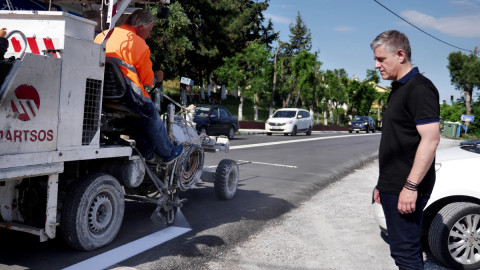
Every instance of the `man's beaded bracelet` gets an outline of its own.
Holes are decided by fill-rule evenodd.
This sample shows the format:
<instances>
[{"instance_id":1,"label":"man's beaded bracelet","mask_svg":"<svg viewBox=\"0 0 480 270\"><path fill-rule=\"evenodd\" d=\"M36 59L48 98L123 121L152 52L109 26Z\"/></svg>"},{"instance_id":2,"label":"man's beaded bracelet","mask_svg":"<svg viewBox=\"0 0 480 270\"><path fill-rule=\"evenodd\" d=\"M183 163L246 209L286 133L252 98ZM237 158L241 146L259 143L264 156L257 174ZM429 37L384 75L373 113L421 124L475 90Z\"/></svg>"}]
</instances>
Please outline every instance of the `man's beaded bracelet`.
<instances>
[{"instance_id":1,"label":"man's beaded bracelet","mask_svg":"<svg viewBox=\"0 0 480 270\"><path fill-rule=\"evenodd\" d=\"M406 181L404 185L405 188L412 191L417 191L418 189L418 184L415 183L411 181L407 180Z\"/></svg>"}]
</instances>

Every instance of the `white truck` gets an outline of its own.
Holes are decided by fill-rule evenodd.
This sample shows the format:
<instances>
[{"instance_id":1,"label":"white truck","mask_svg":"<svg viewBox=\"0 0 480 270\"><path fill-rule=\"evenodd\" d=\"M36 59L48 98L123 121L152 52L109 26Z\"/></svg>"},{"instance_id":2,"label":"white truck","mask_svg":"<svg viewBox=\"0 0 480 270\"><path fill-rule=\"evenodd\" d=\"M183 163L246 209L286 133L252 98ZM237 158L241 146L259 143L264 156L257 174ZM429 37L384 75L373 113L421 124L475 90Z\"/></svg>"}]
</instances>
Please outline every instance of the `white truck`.
<instances>
[{"instance_id":1,"label":"white truck","mask_svg":"<svg viewBox=\"0 0 480 270\"><path fill-rule=\"evenodd\" d=\"M171 225L177 211L185 202L176 195L181 190L186 190L194 186L198 180L213 181L215 193L222 199L231 199L235 194L238 183L238 166L232 159L221 160L215 172L203 169L204 152L228 151L230 141L222 137L211 137L197 133L186 115L190 114L183 106L176 116L174 107L171 103L164 119L172 142L185 144L184 154L171 165L159 163L146 163L135 147L135 142L128 139L128 120L135 116L128 112L113 109L118 98L119 83L110 81L118 72L106 62L104 44L93 43L97 22L60 11L0 11L0 27L8 30L9 49L0 66L0 228L21 231L39 236L40 242L54 238L59 226L64 239L71 247L81 250L92 250L109 244L117 235L123 219L125 199L136 200L157 204L153 217ZM77 0L72 3L87 2L90 9L97 2L97 14L106 14L107 25L112 29L123 11L128 8L131 0L111 1L107 11L106 1Z\"/></svg>"}]
</instances>

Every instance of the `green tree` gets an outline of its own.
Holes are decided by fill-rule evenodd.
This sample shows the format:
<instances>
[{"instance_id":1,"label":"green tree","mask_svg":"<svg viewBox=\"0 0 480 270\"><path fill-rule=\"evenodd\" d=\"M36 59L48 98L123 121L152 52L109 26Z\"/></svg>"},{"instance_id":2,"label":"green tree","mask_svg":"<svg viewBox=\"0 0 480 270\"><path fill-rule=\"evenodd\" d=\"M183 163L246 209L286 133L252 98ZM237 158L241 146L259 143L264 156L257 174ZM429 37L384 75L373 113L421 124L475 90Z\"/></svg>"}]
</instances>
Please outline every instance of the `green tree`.
<instances>
[{"instance_id":1,"label":"green tree","mask_svg":"<svg viewBox=\"0 0 480 270\"><path fill-rule=\"evenodd\" d=\"M189 30L191 23L189 19L184 16L184 10L178 1L169 6L170 11L169 20L157 19L157 24L154 28L150 37L147 42L152 50L152 57L157 66L163 70L164 72L165 79L171 79L176 77L184 71L190 64L187 60L187 54L194 50L193 44L186 34ZM153 14L156 14L156 8L152 8Z\"/></svg>"},{"instance_id":2,"label":"green tree","mask_svg":"<svg viewBox=\"0 0 480 270\"><path fill-rule=\"evenodd\" d=\"M340 116L339 108L344 104L348 102L347 85L348 79L348 75L344 69L336 69L334 70L327 70L325 73L323 82L325 86L324 93L325 100L332 122L333 118L333 110L335 110L337 117L335 121L338 125Z\"/></svg>"},{"instance_id":3,"label":"green tree","mask_svg":"<svg viewBox=\"0 0 480 270\"><path fill-rule=\"evenodd\" d=\"M255 107L256 109L259 102L259 95L264 94L264 91L270 87L264 83L269 81L267 78L271 77L273 70L273 66L270 60L272 58L271 53L264 44L253 44L230 58L224 58L224 64L215 70L215 74L221 82L225 83L231 88L240 90L240 103L238 113L239 120L242 120L243 116L243 106L246 96L253 98Z\"/></svg>"},{"instance_id":4,"label":"green tree","mask_svg":"<svg viewBox=\"0 0 480 270\"><path fill-rule=\"evenodd\" d=\"M295 68L299 70L298 75L299 77L299 86L297 95L294 103L294 107L299 106L299 102L302 96L302 105L306 106L306 102L311 103L312 101L313 87L315 83L316 68L318 67L317 55L306 50L302 50L296 58L294 62L299 67Z\"/></svg>"},{"instance_id":5,"label":"green tree","mask_svg":"<svg viewBox=\"0 0 480 270\"><path fill-rule=\"evenodd\" d=\"M454 86L459 90L464 92L466 97L466 114L470 115L471 113L472 97L474 88L480 89L480 61L475 54L466 55L460 52L451 52L448 57L449 64L447 66L450 72L451 81Z\"/></svg>"},{"instance_id":6,"label":"green tree","mask_svg":"<svg viewBox=\"0 0 480 270\"><path fill-rule=\"evenodd\" d=\"M298 11L295 24L290 24L289 28L291 33L289 36L290 39L287 48L287 52L293 56L299 55L303 50L310 51L312 47L312 41L310 29L306 25L303 21L301 17L300 13Z\"/></svg>"},{"instance_id":7,"label":"green tree","mask_svg":"<svg viewBox=\"0 0 480 270\"><path fill-rule=\"evenodd\" d=\"M275 39L278 34L273 32L271 23L264 25L263 11L267 10L268 4L268 0L263 1L245 0L198 0L194 1L184 0L177 0L184 8L186 17L192 22L186 36L192 41L194 49L188 52L186 56L186 60L189 64L189 68L184 71L184 74L190 76L203 85L203 78L211 79L212 71L224 64L223 59L232 57L237 53L254 43L270 44Z\"/></svg>"},{"instance_id":8,"label":"green tree","mask_svg":"<svg viewBox=\"0 0 480 270\"><path fill-rule=\"evenodd\" d=\"M283 55L285 71L285 75L284 81L287 87L286 98L283 103L283 107L287 107L290 106L293 96L295 92L300 93L302 85L301 79L298 77L305 66L305 57L309 57L304 52L310 51L312 47L311 35L310 30L303 21L299 12L298 11L295 24L290 24L289 29L290 29L289 42L285 44L285 50Z\"/></svg>"},{"instance_id":9,"label":"green tree","mask_svg":"<svg viewBox=\"0 0 480 270\"><path fill-rule=\"evenodd\" d=\"M440 116L442 120L450 122L456 122L460 120L462 114L465 114L466 110L464 103L460 102L454 102L452 106L450 106L446 104L441 104L440 107Z\"/></svg>"}]
</instances>

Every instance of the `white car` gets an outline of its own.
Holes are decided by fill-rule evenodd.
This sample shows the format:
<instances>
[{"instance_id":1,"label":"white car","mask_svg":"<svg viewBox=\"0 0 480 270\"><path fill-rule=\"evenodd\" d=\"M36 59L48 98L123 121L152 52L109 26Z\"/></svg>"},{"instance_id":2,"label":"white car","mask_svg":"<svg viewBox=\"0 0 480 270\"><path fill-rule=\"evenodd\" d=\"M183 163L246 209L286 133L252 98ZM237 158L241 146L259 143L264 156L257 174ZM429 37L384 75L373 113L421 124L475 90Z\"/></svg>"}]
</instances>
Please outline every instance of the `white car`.
<instances>
[{"instance_id":1,"label":"white car","mask_svg":"<svg viewBox=\"0 0 480 270\"><path fill-rule=\"evenodd\" d=\"M300 132L304 132L308 135L311 135L313 124L313 118L309 111L303 109L293 108L285 108L277 110L266 122L265 127L266 134L270 136L274 133L296 136Z\"/></svg>"},{"instance_id":2,"label":"white car","mask_svg":"<svg viewBox=\"0 0 480 270\"><path fill-rule=\"evenodd\" d=\"M460 269L480 269L480 177L476 169L480 164L480 140L462 142L459 147L441 149L437 151L436 160L436 182L429 201L424 210L424 216L422 238L424 250L430 250L434 257L449 268ZM387 232L382 206L372 201L375 219L382 231Z\"/></svg>"}]
</instances>

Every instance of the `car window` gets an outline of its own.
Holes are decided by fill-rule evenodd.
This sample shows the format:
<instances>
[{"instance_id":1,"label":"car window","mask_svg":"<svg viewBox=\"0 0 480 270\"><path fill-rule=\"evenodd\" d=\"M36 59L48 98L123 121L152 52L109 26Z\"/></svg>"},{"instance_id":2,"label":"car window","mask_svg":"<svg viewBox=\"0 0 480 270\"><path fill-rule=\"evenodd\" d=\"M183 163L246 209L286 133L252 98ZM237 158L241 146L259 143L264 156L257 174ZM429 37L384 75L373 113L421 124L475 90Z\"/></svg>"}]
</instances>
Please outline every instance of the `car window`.
<instances>
[{"instance_id":1,"label":"car window","mask_svg":"<svg viewBox=\"0 0 480 270\"><path fill-rule=\"evenodd\" d=\"M208 116L210 109L209 107L196 107L195 112L195 117L199 117L203 118L204 117L208 117Z\"/></svg>"},{"instance_id":2,"label":"car window","mask_svg":"<svg viewBox=\"0 0 480 270\"><path fill-rule=\"evenodd\" d=\"M212 110L210 117L219 117L219 115L218 108L216 108Z\"/></svg>"},{"instance_id":3,"label":"car window","mask_svg":"<svg viewBox=\"0 0 480 270\"><path fill-rule=\"evenodd\" d=\"M220 118L229 118L229 113L223 108L218 109L220 110Z\"/></svg>"},{"instance_id":4,"label":"car window","mask_svg":"<svg viewBox=\"0 0 480 270\"><path fill-rule=\"evenodd\" d=\"M306 111L302 111L300 112L303 118L309 118L310 117L310 113Z\"/></svg>"},{"instance_id":5,"label":"car window","mask_svg":"<svg viewBox=\"0 0 480 270\"><path fill-rule=\"evenodd\" d=\"M369 119L366 117L357 116L352 120L355 121L366 121Z\"/></svg>"},{"instance_id":6,"label":"car window","mask_svg":"<svg viewBox=\"0 0 480 270\"><path fill-rule=\"evenodd\" d=\"M273 114L273 118L294 118L296 114L296 111L276 111L274 115Z\"/></svg>"}]
</instances>

